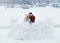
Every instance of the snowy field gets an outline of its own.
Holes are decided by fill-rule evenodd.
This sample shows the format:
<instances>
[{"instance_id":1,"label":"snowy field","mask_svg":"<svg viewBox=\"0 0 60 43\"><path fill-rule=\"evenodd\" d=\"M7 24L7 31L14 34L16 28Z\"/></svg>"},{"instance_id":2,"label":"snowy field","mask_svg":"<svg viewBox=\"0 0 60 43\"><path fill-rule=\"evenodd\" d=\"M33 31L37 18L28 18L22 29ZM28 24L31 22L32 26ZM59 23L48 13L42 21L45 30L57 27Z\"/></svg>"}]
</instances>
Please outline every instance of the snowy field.
<instances>
[{"instance_id":1,"label":"snowy field","mask_svg":"<svg viewBox=\"0 0 60 43\"><path fill-rule=\"evenodd\" d=\"M8 8L0 7L0 43L32 43L30 42L34 43L38 43L36 42L41 43L39 42L44 43L59 43L60 41L59 42L60 38L60 18L59 20L60 16L60 9L51 7L46 6L48 7L42 7L38 8L40 7L36 8L37 7L28 9L16 8ZM28 12L33 12L33 13L36 17L36 22L32 25L34 26L30 27L29 23L24 22L24 18L26 14L30 13Z\"/></svg>"}]
</instances>

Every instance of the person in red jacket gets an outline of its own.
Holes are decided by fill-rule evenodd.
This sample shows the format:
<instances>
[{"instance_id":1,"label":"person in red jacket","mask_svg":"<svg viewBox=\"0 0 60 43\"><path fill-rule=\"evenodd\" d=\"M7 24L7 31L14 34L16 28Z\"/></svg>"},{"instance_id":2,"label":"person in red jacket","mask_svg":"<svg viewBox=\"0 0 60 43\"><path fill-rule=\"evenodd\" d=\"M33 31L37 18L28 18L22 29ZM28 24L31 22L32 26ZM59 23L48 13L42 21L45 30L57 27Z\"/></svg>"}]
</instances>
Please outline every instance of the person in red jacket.
<instances>
[{"instance_id":1,"label":"person in red jacket","mask_svg":"<svg viewBox=\"0 0 60 43\"><path fill-rule=\"evenodd\" d=\"M30 21L29 22L31 23L35 23L35 17L32 13L31 11L29 14L29 17Z\"/></svg>"}]
</instances>

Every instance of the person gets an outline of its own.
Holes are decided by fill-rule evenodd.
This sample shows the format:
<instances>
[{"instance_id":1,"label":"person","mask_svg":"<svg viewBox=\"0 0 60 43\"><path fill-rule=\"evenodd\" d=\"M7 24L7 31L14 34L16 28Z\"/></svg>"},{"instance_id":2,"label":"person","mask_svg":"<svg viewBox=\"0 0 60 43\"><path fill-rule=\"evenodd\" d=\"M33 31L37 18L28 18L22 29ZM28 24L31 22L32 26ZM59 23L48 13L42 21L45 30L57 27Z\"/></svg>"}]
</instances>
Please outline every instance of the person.
<instances>
[{"instance_id":1,"label":"person","mask_svg":"<svg viewBox=\"0 0 60 43\"><path fill-rule=\"evenodd\" d=\"M26 14L25 21L28 21L30 23L35 23L35 17L32 13L31 11L27 16Z\"/></svg>"},{"instance_id":2,"label":"person","mask_svg":"<svg viewBox=\"0 0 60 43\"><path fill-rule=\"evenodd\" d=\"M29 14L29 19L30 19L29 23L35 23L35 17L32 13L31 11Z\"/></svg>"}]
</instances>

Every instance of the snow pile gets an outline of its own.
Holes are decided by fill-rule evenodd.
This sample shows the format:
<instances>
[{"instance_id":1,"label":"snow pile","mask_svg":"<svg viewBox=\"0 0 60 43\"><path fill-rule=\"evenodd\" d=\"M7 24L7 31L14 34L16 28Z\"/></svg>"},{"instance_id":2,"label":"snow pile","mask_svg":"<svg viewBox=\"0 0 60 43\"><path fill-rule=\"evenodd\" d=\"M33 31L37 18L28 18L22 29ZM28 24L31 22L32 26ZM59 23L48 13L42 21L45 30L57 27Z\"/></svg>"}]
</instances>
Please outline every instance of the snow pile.
<instances>
[{"instance_id":1,"label":"snow pile","mask_svg":"<svg viewBox=\"0 0 60 43\"><path fill-rule=\"evenodd\" d=\"M33 40L40 39L52 39L54 36L54 34L53 21L50 19L45 20L47 21L41 22L30 24L27 22L20 24L14 23L14 21L11 27L11 30L9 34L9 37L15 39L21 40L25 40L29 39L30 40L35 39Z\"/></svg>"}]
</instances>

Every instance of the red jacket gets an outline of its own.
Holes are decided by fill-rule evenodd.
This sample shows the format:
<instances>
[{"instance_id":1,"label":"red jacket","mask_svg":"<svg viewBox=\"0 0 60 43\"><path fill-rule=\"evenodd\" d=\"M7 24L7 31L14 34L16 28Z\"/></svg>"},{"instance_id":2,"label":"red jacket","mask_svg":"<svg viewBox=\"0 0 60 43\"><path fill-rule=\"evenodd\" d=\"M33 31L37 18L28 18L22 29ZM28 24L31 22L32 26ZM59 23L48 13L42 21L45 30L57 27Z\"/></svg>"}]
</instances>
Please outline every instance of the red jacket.
<instances>
[{"instance_id":1,"label":"red jacket","mask_svg":"<svg viewBox=\"0 0 60 43\"><path fill-rule=\"evenodd\" d=\"M31 20L34 24L35 20L35 16L33 15L34 16L30 16L30 22Z\"/></svg>"}]
</instances>

